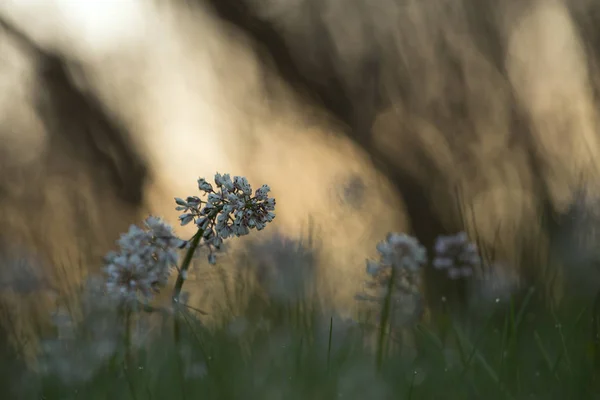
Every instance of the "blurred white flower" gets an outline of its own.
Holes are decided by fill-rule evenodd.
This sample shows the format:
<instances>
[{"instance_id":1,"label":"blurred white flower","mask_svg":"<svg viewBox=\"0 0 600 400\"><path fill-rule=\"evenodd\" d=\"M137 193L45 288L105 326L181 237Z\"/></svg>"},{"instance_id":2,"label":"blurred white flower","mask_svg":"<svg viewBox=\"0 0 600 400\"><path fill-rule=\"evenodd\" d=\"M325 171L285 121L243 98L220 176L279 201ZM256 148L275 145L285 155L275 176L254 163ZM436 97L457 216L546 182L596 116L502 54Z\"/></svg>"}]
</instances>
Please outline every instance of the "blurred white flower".
<instances>
[{"instance_id":1,"label":"blurred white flower","mask_svg":"<svg viewBox=\"0 0 600 400\"><path fill-rule=\"evenodd\" d=\"M394 281L392 285L396 289L410 293L418 292L420 281L420 268L427 262L426 249L414 238L404 234L392 233L387 236L385 241L381 242L377 245L377 249L380 254L380 261L367 260L366 271L373 279L370 286L376 287L387 288L393 272L394 276Z\"/></svg>"},{"instance_id":2,"label":"blurred white flower","mask_svg":"<svg viewBox=\"0 0 600 400\"><path fill-rule=\"evenodd\" d=\"M163 221L158 218L150 216L144 222L146 229L142 229L134 225L118 240L119 252L111 252L106 257L105 271L107 275L106 286L109 293L117 295L120 299L128 301L137 301L140 297L147 302L155 292L166 285L172 267L177 265L178 257L177 249L184 243L174 235L171 227Z\"/></svg>"},{"instance_id":3,"label":"blurred white flower","mask_svg":"<svg viewBox=\"0 0 600 400\"><path fill-rule=\"evenodd\" d=\"M421 266L426 263L426 249L420 244L416 238L403 234L395 233L391 233L387 236L386 241L378 243L377 248L381 257L381 263L385 265L392 266L399 269L406 269L412 271L418 271Z\"/></svg>"},{"instance_id":4,"label":"blurred white flower","mask_svg":"<svg viewBox=\"0 0 600 400\"><path fill-rule=\"evenodd\" d=\"M377 245L380 256L380 261L367 260L366 271L370 278L366 283L366 291L356 296L358 300L370 301L379 305L377 311L382 310L381 306L387 297L391 296L391 320L395 325L402 326L418 317L422 313L421 286L421 268L427 261L426 249L415 238L404 234L390 233L385 240Z\"/></svg>"},{"instance_id":5,"label":"blurred white flower","mask_svg":"<svg viewBox=\"0 0 600 400\"><path fill-rule=\"evenodd\" d=\"M439 236L436 241L435 250L435 256L432 263L434 268L441 270L446 270L450 279L457 279L471 277L476 269L481 263L476 245L470 242L465 232L461 232L455 235L445 236Z\"/></svg>"}]
</instances>

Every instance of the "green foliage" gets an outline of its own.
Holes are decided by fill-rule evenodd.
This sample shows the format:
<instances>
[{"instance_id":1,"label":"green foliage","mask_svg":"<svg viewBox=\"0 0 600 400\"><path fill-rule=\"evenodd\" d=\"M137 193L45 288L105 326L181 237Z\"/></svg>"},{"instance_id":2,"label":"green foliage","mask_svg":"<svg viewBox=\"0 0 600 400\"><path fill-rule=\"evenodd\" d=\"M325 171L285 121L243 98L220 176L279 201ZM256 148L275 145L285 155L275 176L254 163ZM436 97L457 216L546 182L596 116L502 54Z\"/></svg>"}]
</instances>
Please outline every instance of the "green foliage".
<instances>
[{"instance_id":1,"label":"green foliage","mask_svg":"<svg viewBox=\"0 0 600 400\"><path fill-rule=\"evenodd\" d=\"M85 383L65 384L51 374L40 375L30 372L20 390L19 398L68 399L187 399L198 398L221 399L362 399L366 398L443 399L483 398L490 399L576 399L598 398L598 369L594 367L593 307L576 309L574 305L549 309L535 301L535 291L530 291L520 303L497 303L484 320L459 319L447 314L441 314L402 332L393 332L383 335L384 344L378 342L382 336L379 328L366 324L349 324L313 304L262 303L259 312L248 310L249 320L224 314L219 326L209 328L190 312L177 317L178 332L174 333L172 319L164 319L160 333L142 347L132 348L104 365ZM4 358L3 369L14 359Z\"/></svg>"}]
</instances>

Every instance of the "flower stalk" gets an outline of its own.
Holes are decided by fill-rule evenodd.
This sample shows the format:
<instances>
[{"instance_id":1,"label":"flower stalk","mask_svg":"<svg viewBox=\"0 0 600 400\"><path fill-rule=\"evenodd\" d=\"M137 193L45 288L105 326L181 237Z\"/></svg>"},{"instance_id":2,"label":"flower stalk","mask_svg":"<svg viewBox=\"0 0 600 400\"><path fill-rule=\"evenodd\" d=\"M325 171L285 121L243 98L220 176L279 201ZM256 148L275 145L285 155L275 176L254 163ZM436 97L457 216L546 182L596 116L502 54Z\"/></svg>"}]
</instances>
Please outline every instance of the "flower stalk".
<instances>
[{"instance_id":1,"label":"flower stalk","mask_svg":"<svg viewBox=\"0 0 600 400\"><path fill-rule=\"evenodd\" d=\"M203 229L199 229L194 236L190 239L189 245L178 274L174 288L172 299L174 305L179 303L179 298L185 281L185 277L190 266L195 252L199 244L204 231Z\"/></svg>"}]
</instances>

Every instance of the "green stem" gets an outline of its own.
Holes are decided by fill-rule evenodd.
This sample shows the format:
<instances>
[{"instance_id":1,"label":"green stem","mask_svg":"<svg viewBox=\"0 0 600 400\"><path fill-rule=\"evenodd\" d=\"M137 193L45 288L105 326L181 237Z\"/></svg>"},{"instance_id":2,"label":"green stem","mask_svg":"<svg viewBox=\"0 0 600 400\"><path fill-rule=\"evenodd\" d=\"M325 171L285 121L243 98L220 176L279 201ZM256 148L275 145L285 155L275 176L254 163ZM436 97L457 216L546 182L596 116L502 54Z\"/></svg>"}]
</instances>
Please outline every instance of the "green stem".
<instances>
[{"instance_id":1,"label":"green stem","mask_svg":"<svg viewBox=\"0 0 600 400\"><path fill-rule=\"evenodd\" d=\"M332 335L333 321L333 317L330 317L329 337L328 344L327 364L327 367L329 373L330 363L331 350L332 340Z\"/></svg>"},{"instance_id":2,"label":"green stem","mask_svg":"<svg viewBox=\"0 0 600 400\"><path fill-rule=\"evenodd\" d=\"M180 295L183 285L185 281L184 274L186 274L189 268L194 254L204 233L204 229L199 229L196 233L192 238L188 249L181 266L175 285L172 300L174 304L178 303Z\"/></svg>"},{"instance_id":3,"label":"green stem","mask_svg":"<svg viewBox=\"0 0 600 400\"><path fill-rule=\"evenodd\" d=\"M386 331L388 327L391 311L391 302L394 288L395 278L395 269L392 265L391 276L388 282L386 297L385 298L380 322L378 342L377 343L377 368L380 372L383 364L384 355Z\"/></svg>"}]
</instances>

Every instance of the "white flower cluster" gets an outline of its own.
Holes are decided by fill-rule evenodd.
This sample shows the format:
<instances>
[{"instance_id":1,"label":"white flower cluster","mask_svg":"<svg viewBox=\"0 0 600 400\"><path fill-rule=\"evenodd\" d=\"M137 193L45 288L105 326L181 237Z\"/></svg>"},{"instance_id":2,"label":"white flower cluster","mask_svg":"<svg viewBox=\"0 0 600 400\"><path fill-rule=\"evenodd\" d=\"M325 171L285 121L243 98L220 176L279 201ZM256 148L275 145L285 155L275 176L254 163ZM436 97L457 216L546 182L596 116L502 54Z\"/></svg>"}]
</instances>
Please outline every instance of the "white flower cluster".
<instances>
[{"instance_id":1,"label":"white flower cluster","mask_svg":"<svg viewBox=\"0 0 600 400\"><path fill-rule=\"evenodd\" d=\"M467 234L464 231L457 234L449 236L439 236L436 241L435 250L435 257L433 261L433 267L440 270L447 270L448 276L451 279L467 278L472 276L475 268L480 265L481 261L478 251L477 246L469 241Z\"/></svg>"},{"instance_id":2,"label":"white flower cluster","mask_svg":"<svg viewBox=\"0 0 600 400\"><path fill-rule=\"evenodd\" d=\"M252 189L245 177L235 176L232 180L229 174L222 174L217 173L214 178L217 191L214 190L213 185L201 177L198 181L198 188L204 195L208 195L206 201L196 196L190 196L184 200L176 197L177 210L185 212L178 217L183 227L193 221L202 233L202 244L210 249L209 261L212 265L216 261L213 249L219 249L225 239L230 237L247 235L251 229L261 230L274 219L275 199L268 197L270 189L267 185L263 185L252 194Z\"/></svg>"},{"instance_id":3,"label":"white flower cluster","mask_svg":"<svg viewBox=\"0 0 600 400\"><path fill-rule=\"evenodd\" d=\"M387 296L391 296L394 314L399 314L399 319L403 321L419 313L418 306L420 302L421 267L427 262L426 250L415 238L404 234L390 233L385 240L377 245L377 249L380 254L380 261L367 260L366 270L371 279L365 284L374 294L362 294L357 297L361 300L369 300L379 302L383 301Z\"/></svg>"},{"instance_id":4,"label":"white flower cluster","mask_svg":"<svg viewBox=\"0 0 600 400\"><path fill-rule=\"evenodd\" d=\"M370 275L375 274L384 266L415 272L419 271L420 267L427 262L427 257L425 248L420 244L416 238L404 234L392 233L387 236L386 241L381 242L377 245L377 249L380 254L381 260L379 263L368 262L367 270Z\"/></svg>"},{"instance_id":5,"label":"white flower cluster","mask_svg":"<svg viewBox=\"0 0 600 400\"><path fill-rule=\"evenodd\" d=\"M165 286L170 275L171 267L176 266L178 259L178 254L177 250L184 242L175 236L171 227L159 218L150 216L144 222L145 230L133 224L127 233L123 234L117 242L120 249L119 252L110 252L106 257L105 271L107 275L106 286L109 293L117 295L120 299L128 301L138 301L141 294L143 300L149 300L160 288Z\"/></svg>"}]
</instances>

